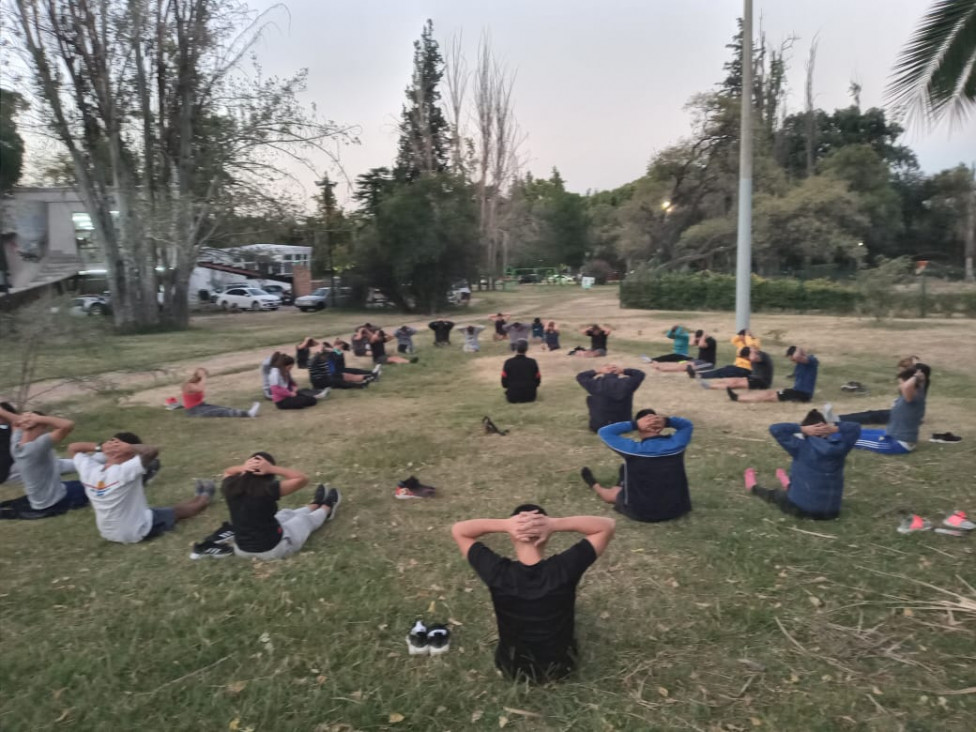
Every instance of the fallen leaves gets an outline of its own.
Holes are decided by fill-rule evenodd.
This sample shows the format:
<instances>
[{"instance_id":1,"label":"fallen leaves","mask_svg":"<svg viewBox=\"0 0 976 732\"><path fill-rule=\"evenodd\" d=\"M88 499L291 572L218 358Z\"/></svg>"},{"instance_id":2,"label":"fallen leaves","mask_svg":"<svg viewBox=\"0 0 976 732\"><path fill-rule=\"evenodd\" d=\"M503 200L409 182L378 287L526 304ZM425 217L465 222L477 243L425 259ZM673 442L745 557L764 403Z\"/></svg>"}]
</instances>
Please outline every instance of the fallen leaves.
<instances>
[{"instance_id":1,"label":"fallen leaves","mask_svg":"<svg viewBox=\"0 0 976 732\"><path fill-rule=\"evenodd\" d=\"M405 719L404 715L397 713L391 713L388 718L389 724L397 724L401 722Z\"/></svg>"}]
</instances>

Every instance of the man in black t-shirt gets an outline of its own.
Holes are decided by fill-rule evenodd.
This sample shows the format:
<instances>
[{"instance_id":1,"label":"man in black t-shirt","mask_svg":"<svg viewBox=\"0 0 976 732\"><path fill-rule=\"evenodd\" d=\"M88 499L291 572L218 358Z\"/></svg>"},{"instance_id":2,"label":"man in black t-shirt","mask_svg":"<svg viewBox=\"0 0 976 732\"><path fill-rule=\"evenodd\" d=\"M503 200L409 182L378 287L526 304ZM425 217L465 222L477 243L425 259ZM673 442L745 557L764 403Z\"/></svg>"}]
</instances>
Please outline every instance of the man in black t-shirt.
<instances>
[{"instance_id":1,"label":"man in black t-shirt","mask_svg":"<svg viewBox=\"0 0 976 732\"><path fill-rule=\"evenodd\" d=\"M580 333L589 337L591 341L590 349L585 349L581 347L576 347L566 354L570 356L587 357L597 357L606 356L607 352L607 340L609 335L612 331L611 327L604 325L594 324L589 327L579 330Z\"/></svg>"},{"instance_id":2,"label":"man in black t-shirt","mask_svg":"<svg viewBox=\"0 0 976 732\"><path fill-rule=\"evenodd\" d=\"M603 553L613 536L615 525L614 519L593 516L549 517L543 509L533 504L526 504L516 508L508 519L474 519L453 524L452 535L461 552L490 590L496 618L499 640L495 655L496 666L509 677L542 683L562 678L575 668L577 653L575 634L575 604L576 588L584 572ZM478 538L489 533L508 533L517 556L515 560L502 557L480 542ZM566 550L550 557L544 557L548 537L555 532L577 532L586 537Z\"/></svg>"},{"instance_id":3,"label":"man in black t-shirt","mask_svg":"<svg viewBox=\"0 0 976 732\"><path fill-rule=\"evenodd\" d=\"M511 403L535 402L537 390L541 382L541 375L537 361L526 356L528 345L527 341L519 340L516 347L516 355L506 360L503 366L501 377L501 385L506 391L506 398Z\"/></svg>"}]
</instances>

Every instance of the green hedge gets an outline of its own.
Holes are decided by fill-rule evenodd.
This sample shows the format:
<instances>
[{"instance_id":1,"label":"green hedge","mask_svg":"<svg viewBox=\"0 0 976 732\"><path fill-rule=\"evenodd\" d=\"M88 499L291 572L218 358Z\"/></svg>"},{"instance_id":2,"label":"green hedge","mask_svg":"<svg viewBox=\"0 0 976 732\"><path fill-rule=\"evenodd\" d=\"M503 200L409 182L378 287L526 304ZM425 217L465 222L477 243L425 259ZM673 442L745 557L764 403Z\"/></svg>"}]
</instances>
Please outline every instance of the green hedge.
<instances>
[{"instance_id":1,"label":"green hedge","mask_svg":"<svg viewBox=\"0 0 976 732\"><path fill-rule=\"evenodd\" d=\"M727 274L704 272L689 274L668 273L657 276L633 276L625 280L620 286L620 300L623 307L666 310L735 310L735 277ZM819 312L844 314L865 313L877 315L877 310L856 287L842 285L830 280L766 279L752 275L751 306L753 311ZM890 292L889 314L904 317L963 315L976 318L976 290L968 292L948 293L928 293L923 297L922 292Z\"/></svg>"}]
</instances>

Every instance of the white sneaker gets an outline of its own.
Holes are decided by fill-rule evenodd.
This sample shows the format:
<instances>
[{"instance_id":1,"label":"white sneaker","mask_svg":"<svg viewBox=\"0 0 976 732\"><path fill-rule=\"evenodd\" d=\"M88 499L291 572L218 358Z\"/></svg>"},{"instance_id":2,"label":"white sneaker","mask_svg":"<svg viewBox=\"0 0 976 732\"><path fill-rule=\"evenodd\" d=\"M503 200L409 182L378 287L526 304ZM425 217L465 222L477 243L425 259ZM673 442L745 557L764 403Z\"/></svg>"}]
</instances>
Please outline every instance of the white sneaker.
<instances>
[{"instance_id":1,"label":"white sneaker","mask_svg":"<svg viewBox=\"0 0 976 732\"><path fill-rule=\"evenodd\" d=\"M248 417L254 418L257 417L260 409L260 402L254 402L250 408L247 412Z\"/></svg>"},{"instance_id":2,"label":"white sneaker","mask_svg":"<svg viewBox=\"0 0 976 732\"><path fill-rule=\"evenodd\" d=\"M823 406L822 413L827 423L832 424L838 424L840 420L838 418L834 411L831 403L825 403Z\"/></svg>"},{"instance_id":3,"label":"white sneaker","mask_svg":"<svg viewBox=\"0 0 976 732\"><path fill-rule=\"evenodd\" d=\"M429 651L427 636L427 629L421 620L418 620L410 631L406 639L409 655L428 655Z\"/></svg>"},{"instance_id":4,"label":"white sneaker","mask_svg":"<svg viewBox=\"0 0 976 732\"><path fill-rule=\"evenodd\" d=\"M315 396L316 399L324 399L328 396L331 391L331 387L326 387L321 391L317 394Z\"/></svg>"},{"instance_id":5,"label":"white sneaker","mask_svg":"<svg viewBox=\"0 0 976 732\"><path fill-rule=\"evenodd\" d=\"M376 364L372 370L372 374L377 381L381 377L382 371L381 364Z\"/></svg>"}]
</instances>

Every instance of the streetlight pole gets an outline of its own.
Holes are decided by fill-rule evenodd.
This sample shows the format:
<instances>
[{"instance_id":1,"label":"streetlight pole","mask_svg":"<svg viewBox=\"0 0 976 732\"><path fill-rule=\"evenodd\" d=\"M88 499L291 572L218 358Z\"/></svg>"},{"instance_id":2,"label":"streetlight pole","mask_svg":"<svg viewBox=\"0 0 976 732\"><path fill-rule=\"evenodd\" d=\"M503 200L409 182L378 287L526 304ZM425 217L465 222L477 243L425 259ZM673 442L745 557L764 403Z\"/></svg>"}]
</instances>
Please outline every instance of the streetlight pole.
<instances>
[{"instance_id":1,"label":"streetlight pole","mask_svg":"<svg viewBox=\"0 0 976 732\"><path fill-rule=\"evenodd\" d=\"M752 178L753 172L752 106L753 102L753 4L752 0L744 0L744 11L742 37L742 69L739 190L736 271L736 330L749 328L751 301Z\"/></svg>"}]
</instances>

